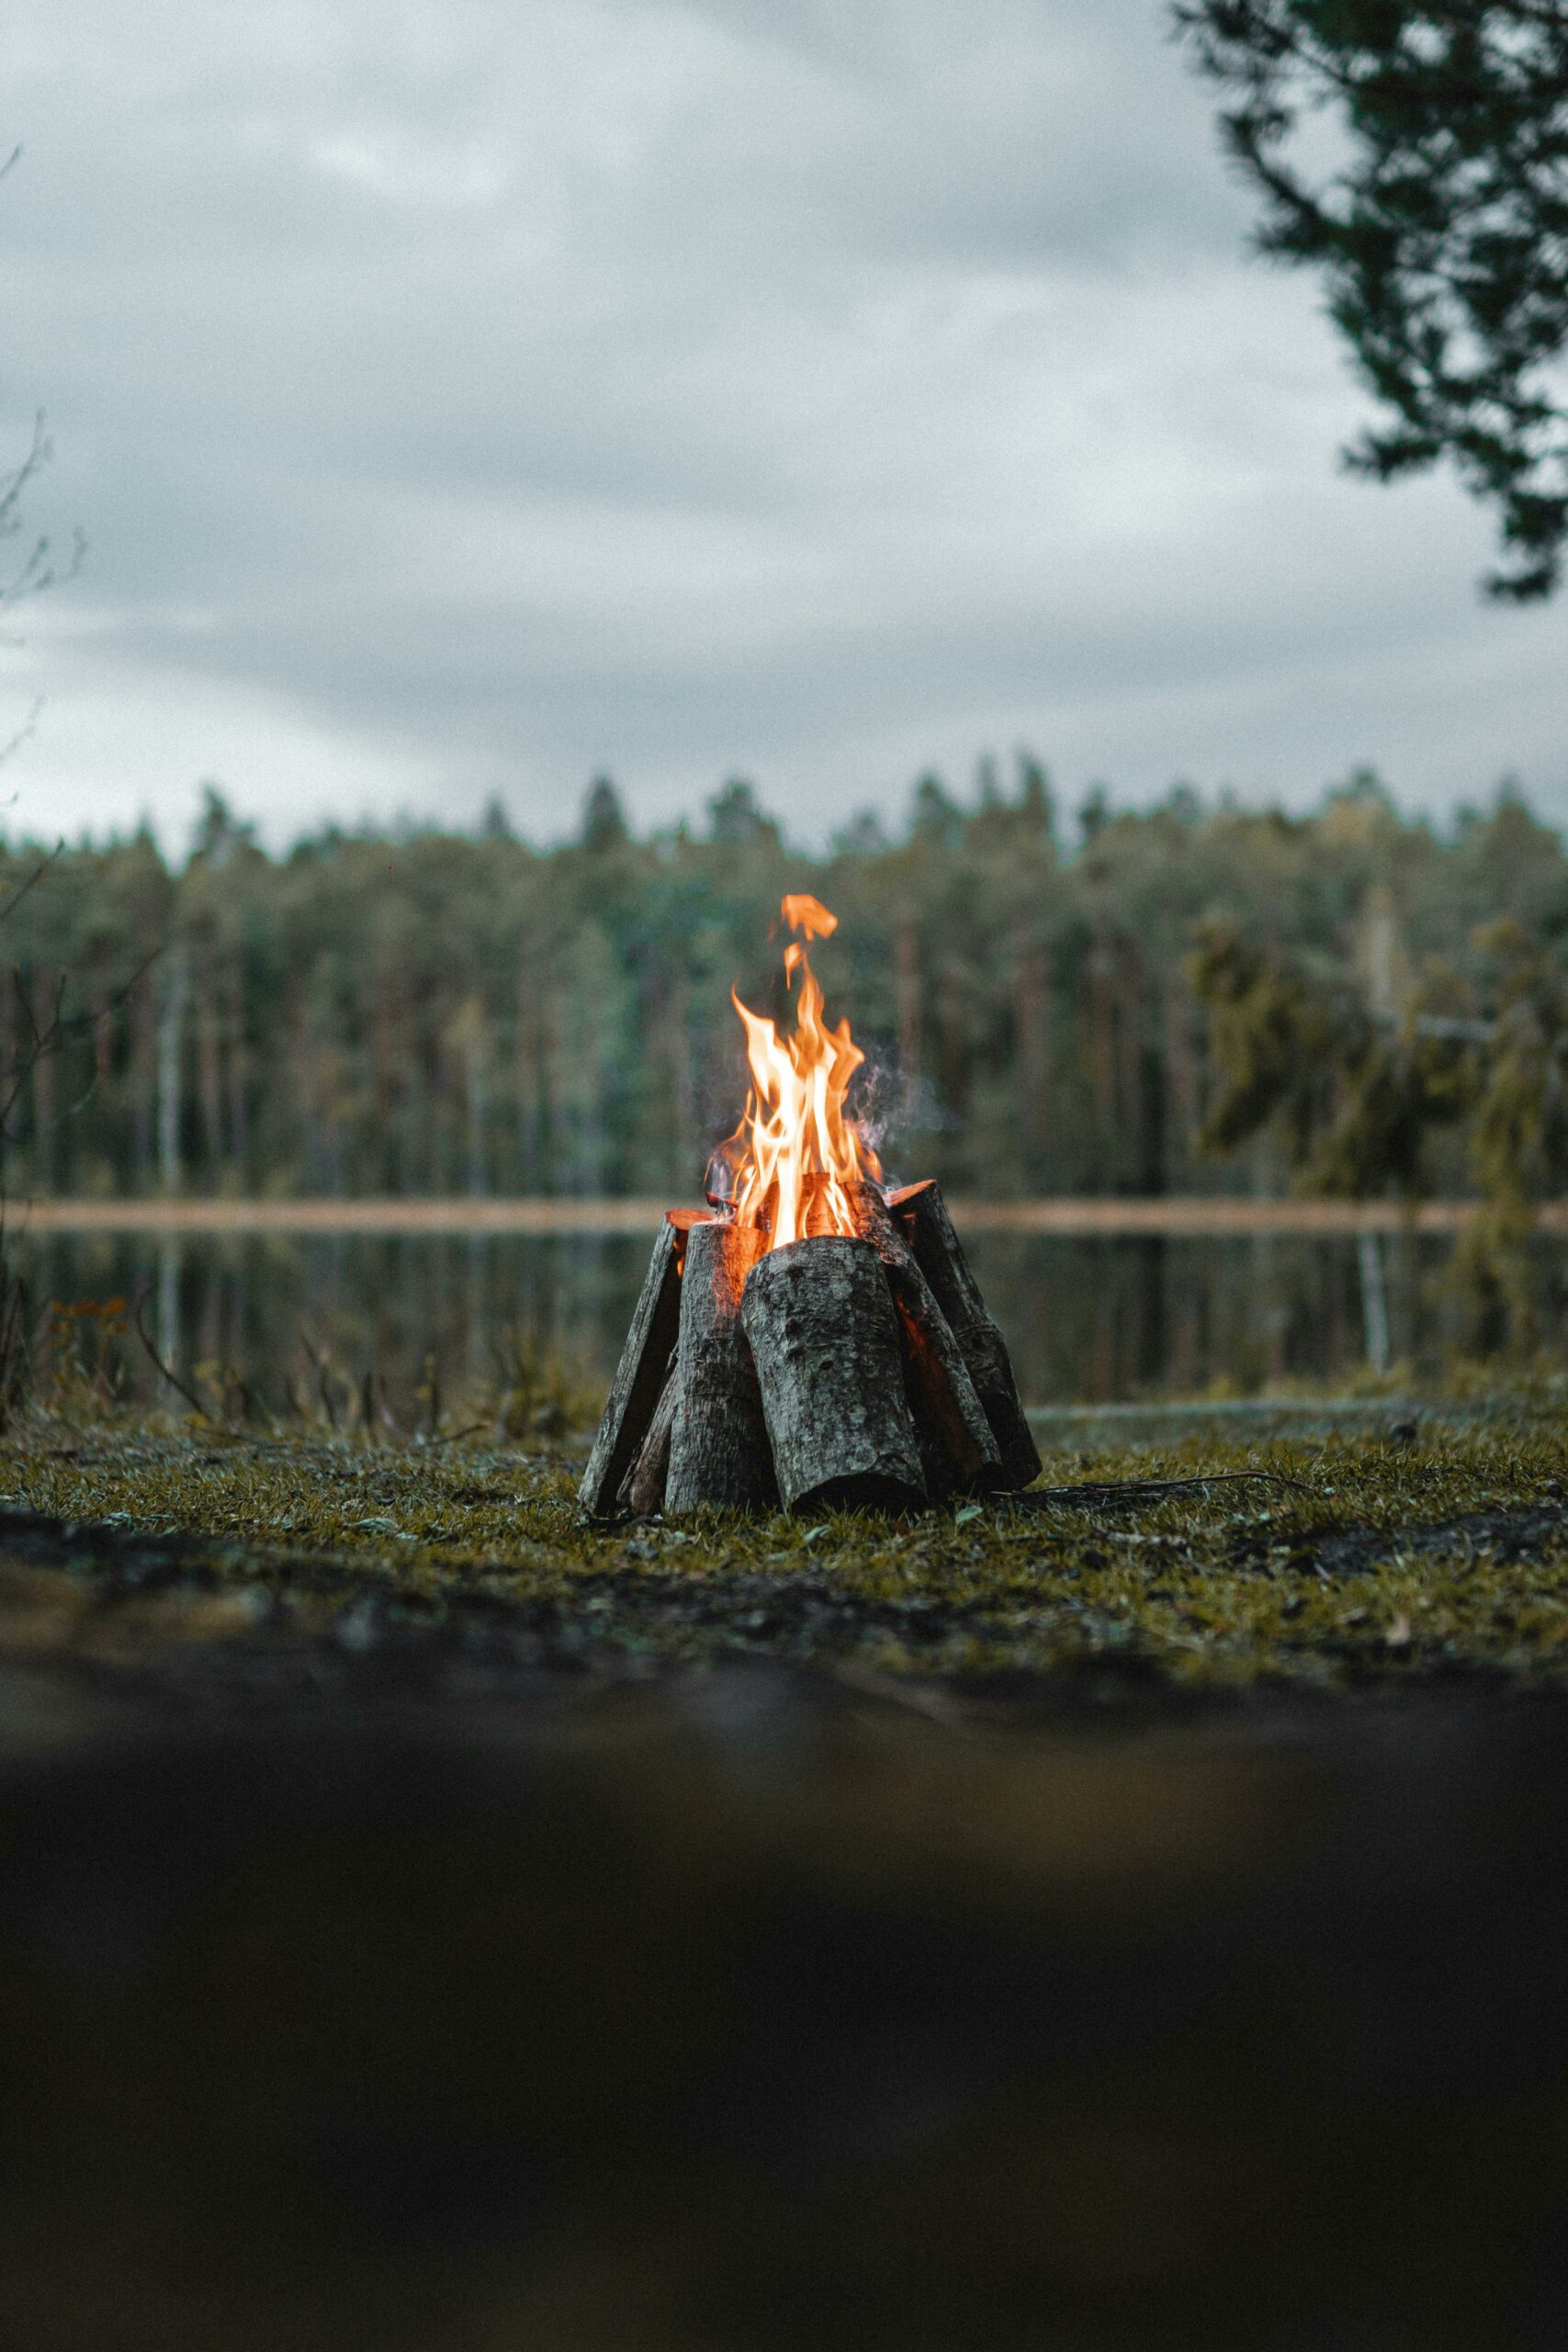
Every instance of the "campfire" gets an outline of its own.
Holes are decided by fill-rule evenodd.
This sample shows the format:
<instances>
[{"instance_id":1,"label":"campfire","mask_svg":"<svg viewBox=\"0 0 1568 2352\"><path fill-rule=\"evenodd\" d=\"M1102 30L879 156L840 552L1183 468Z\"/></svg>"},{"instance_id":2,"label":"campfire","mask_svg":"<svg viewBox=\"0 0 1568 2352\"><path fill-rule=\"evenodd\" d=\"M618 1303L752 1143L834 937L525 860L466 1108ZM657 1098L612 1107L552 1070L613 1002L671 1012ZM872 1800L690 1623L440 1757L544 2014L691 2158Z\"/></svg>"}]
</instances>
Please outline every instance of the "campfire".
<instances>
[{"instance_id":1,"label":"campfire","mask_svg":"<svg viewBox=\"0 0 1568 2352\"><path fill-rule=\"evenodd\" d=\"M837 919L812 896L792 893L781 903L795 1024L786 1033L732 997L745 1030L752 1088L740 1124L710 1169L707 1212L671 1209L662 1225L580 1492L589 1513L681 1514L705 1505L739 1510L919 1511L967 1494L1027 1487L1041 1468L999 1330L984 1305L934 1181L888 1190L878 1159L845 1110L851 1080L864 1059L845 1019L829 1027L807 944L837 929Z\"/></svg>"}]
</instances>

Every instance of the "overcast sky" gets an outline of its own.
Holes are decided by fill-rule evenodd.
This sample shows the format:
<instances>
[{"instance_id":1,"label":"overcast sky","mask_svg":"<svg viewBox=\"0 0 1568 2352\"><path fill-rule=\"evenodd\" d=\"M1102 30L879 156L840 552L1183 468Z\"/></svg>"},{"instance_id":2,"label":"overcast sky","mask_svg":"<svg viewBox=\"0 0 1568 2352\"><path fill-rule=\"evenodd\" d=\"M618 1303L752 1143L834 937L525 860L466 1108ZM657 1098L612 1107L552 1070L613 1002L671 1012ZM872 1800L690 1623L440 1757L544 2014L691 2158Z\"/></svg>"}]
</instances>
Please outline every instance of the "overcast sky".
<instances>
[{"instance_id":1,"label":"overcast sky","mask_svg":"<svg viewBox=\"0 0 1568 2352\"><path fill-rule=\"evenodd\" d=\"M805 841L866 804L894 817L928 764L966 787L980 750L1035 746L1071 801L1096 777L1133 802L1183 778L1301 805L1358 762L1375 763L1405 805L1444 809L1514 770L1553 819L1568 818L1564 605L1522 613L1479 600L1491 525L1445 477L1382 492L1337 476L1334 451L1365 412L1310 282L1247 259L1247 199L1218 163L1209 102L1146 0L10 0L0 42L0 139L26 152L0 189L0 433L17 455L42 404L58 450L32 518L92 541L81 579L27 612L25 646L0 652L1 720L48 696L36 733L6 771L13 831L127 829L145 811L180 845L207 775L277 842L322 818L413 813L468 823L492 792L536 838L569 831L589 775L608 767L641 822L695 812L726 775L745 774Z\"/></svg>"}]
</instances>

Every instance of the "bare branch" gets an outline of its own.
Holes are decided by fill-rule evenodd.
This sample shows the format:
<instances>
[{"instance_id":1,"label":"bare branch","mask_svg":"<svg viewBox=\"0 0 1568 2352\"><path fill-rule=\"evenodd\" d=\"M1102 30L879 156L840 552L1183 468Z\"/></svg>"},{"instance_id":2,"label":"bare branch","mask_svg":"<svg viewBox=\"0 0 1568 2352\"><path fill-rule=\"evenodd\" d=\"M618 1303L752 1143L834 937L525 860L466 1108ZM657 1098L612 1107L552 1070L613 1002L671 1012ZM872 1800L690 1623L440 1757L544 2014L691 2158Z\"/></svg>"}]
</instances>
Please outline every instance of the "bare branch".
<instances>
[{"instance_id":1,"label":"bare branch","mask_svg":"<svg viewBox=\"0 0 1568 2352\"><path fill-rule=\"evenodd\" d=\"M65 845L62 838L21 885L4 907L0 907L0 923L5 922L14 914L17 909L37 886L58 858L62 854Z\"/></svg>"},{"instance_id":2,"label":"bare branch","mask_svg":"<svg viewBox=\"0 0 1568 2352\"><path fill-rule=\"evenodd\" d=\"M88 544L80 528L73 531L69 553L62 560L55 561L49 535L40 535L10 579L0 582L0 605L11 605L68 582L80 572ZM43 411L35 415L31 441L22 462L0 482L0 538L13 537L22 529L22 500L28 487L53 458L53 445L48 434Z\"/></svg>"},{"instance_id":3,"label":"bare branch","mask_svg":"<svg viewBox=\"0 0 1568 2352\"><path fill-rule=\"evenodd\" d=\"M20 504L25 490L52 455L52 447L48 437L44 413L40 410L35 415L31 440L27 455L10 476L0 482L0 535L12 536L20 526Z\"/></svg>"},{"instance_id":4,"label":"bare branch","mask_svg":"<svg viewBox=\"0 0 1568 2352\"><path fill-rule=\"evenodd\" d=\"M18 967L12 968L12 989L28 1034L7 1082L0 1083L0 1146L10 1138L12 1116L35 1068L46 1057L57 1055L92 1035L120 1009L163 952L157 948L146 956L130 976L91 1012L69 1015L65 1009L70 976L62 974L55 986L52 1001L39 1014L31 985ZM56 851L26 883L0 915L1 922L47 869Z\"/></svg>"},{"instance_id":5,"label":"bare branch","mask_svg":"<svg viewBox=\"0 0 1568 2352\"><path fill-rule=\"evenodd\" d=\"M152 1285L145 1281L137 1294L134 1309L134 1326L139 1339L155 1369L164 1381L179 1394L204 1421L212 1418L200 1399L162 1359L146 1329L145 1306Z\"/></svg>"},{"instance_id":6,"label":"bare branch","mask_svg":"<svg viewBox=\"0 0 1568 2352\"><path fill-rule=\"evenodd\" d=\"M10 759L35 732L38 721L44 707L44 699L41 695L35 698L26 720L6 741L0 745L0 765Z\"/></svg>"}]
</instances>

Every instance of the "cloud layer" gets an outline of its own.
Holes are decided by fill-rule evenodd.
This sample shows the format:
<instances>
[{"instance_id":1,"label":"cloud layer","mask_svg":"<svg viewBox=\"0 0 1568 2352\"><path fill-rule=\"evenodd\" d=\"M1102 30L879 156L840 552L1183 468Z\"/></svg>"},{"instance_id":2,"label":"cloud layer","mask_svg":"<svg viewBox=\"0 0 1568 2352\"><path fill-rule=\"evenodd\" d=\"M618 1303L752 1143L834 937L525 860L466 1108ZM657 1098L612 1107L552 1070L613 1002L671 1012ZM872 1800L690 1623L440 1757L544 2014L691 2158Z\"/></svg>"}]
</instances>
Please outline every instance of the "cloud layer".
<instances>
[{"instance_id":1,"label":"cloud layer","mask_svg":"<svg viewBox=\"0 0 1568 2352\"><path fill-rule=\"evenodd\" d=\"M896 805L915 768L1027 739L1073 791L1093 775L1138 798L1181 776L1299 800L1359 760L1376 761L1405 800L1438 807L1516 769L1553 813L1568 814L1560 613L1500 613L1476 601L1488 522L1441 479L1382 494L1336 476L1333 453L1361 409L1311 287L1246 260L1247 204L1218 164L1204 92L1187 76L1153 0L866 0L852 12L807 0L457 0L423 7L298 0L20 0L1 134L27 150L0 191L1 428L19 448L34 402L47 406L60 455L34 514L90 533L84 579L33 610L0 685L50 707L10 774L17 822L43 831L130 824L144 807L177 839L206 774L279 839L323 815L432 813L464 821L498 790L525 831L559 833L592 769L609 766L645 821L694 810L726 773L748 772L804 837L820 836L854 804Z\"/></svg>"}]
</instances>

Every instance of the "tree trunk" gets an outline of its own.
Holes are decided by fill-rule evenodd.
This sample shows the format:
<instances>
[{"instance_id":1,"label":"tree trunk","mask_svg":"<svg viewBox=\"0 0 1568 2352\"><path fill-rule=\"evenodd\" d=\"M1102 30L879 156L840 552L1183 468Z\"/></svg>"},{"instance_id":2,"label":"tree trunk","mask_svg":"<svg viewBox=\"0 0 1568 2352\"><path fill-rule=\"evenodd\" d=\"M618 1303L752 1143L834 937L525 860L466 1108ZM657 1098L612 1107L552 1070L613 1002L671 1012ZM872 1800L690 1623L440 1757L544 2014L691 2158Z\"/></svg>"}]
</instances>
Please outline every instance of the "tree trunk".
<instances>
[{"instance_id":1,"label":"tree trunk","mask_svg":"<svg viewBox=\"0 0 1568 2352\"><path fill-rule=\"evenodd\" d=\"M877 1509L901 1513L922 1509L928 1499L915 1430L904 1393L898 1323L874 1245L859 1238L814 1237L770 1252L759 1260L745 1283L740 1318L752 1351L780 1492L786 1508L800 1515L838 1509Z\"/></svg>"},{"instance_id":2,"label":"tree trunk","mask_svg":"<svg viewBox=\"0 0 1568 2352\"><path fill-rule=\"evenodd\" d=\"M955 1151L958 1164L966 1175L976 1139L969 1111L976 1054L969 1016L970 1009L964 976L953 960L943 964L938 980L938 1019L942 1107L956 1126L956 1138L947 1146L950 1163Z\"/></svg>"},{"instance_id":3,"label":"tree trunk","mask_svg":"<svg viewBox=\"0 0 1568 2352\"><path fill-rule=\"evenodd\" d=\"M179 1190L181 1174L180 1148L182 1056L182 1034L188 987L188 968L183 953L177 949L166 975L158 1024L158 1150L160 1177L164 1192L173 1193Z\"/></svg>"},{"instance_id":4,"label":"tree trunk","mask_svg":"<svg viewBox=\"0 0 1568 2352\"><path fill-rule=\"evenodd\" d=\"M487 1049L483 1028L478 1021L466 1042L465 1061L468 1156L468 1191L471 1198L483 1198L487 1192L486 1142L489 1121L489 1097Z\"/></svg>"},{"instance_id":5,"label":"tree trunk","mask_svg":"<svg viewBox=\"0 0 1568 2352\"><path fill-rule=\"evenodd\" d=\"M129 1082L132 1105L132 1152L135 1181L139 1185L150 1182L153 1160L153 1140L158 1065L157 1038L158 1018L153 987L146 980L133 992L129 1010L130 1038L129 1053Z\"/></svg>"},{"instance_id":6,"label":"tree trunk","mask_svg":"<svg viewBox=\"0 0 1568 2352\"><path fill-rule=\"evenodd\" d=\"M1049 1146L1050 1015L1051 970L1043 946L1025 944L1020 949L1013 974L1013 1001L1017 1050L1016 1073L1021 1137L1023 1148L1023 1176L1026 1193L1045 1191L1045 1166Z\"/></svg>"},{"instance_id":7,"label":"tree trunk","mask_svg":"<svg viewBox=\"0 0 1568 2352\"><path fill-rule=\"evenodd\" d=\"M898 921L895 941L895 989L900 1074L907 1084L913 1081L919 1070L921 1013L919 939L914 919L907 914Z\"/></svg>"},{"instance_id":8,"label":"tree trunk","mask_svg":"<svg viewBox=\"0 0 1568 2352\"><path fill-rule=\"evenodd\" d=\"M227 1063L229 1110L229 1148L231 1164L242 1190L247 1182L249 1148L246 1056L243 979L237 962L230 976L226 998Z\"/></svg>"},{"instance_id":9,"label":"tree trunk","mask_svg":"<svg viewBox=\"0 0 1568 2352\"><path fill-rule=\"evenodd\" d=\"M1026 1487L1041 1473L1040 1457L1021 1403L1005 1342L981 1295L953 1227L939 1185L931 1181L893 1193L887 1204L893 1219L902 1229L955 1341L998 1445L1003 1484L1011 1490Z\"/></svg>"},{"instance_id":10,"label":"tree trunk","mask_svg":"<svg viewBox=\"0 0 1568 2352\"><path fill-rule=\"evenodd\" d=\"M220 1020L217 982L209 961L204 958L197 969L196 991L196 1033L198 1099L204 1148L211 1187L216 1190L224 1161Z\"/></svg>"},{"instance_id":11,"label":"tree trunk","mask_svg":"<svg viewBox=\"0 0 1568 2352\"><path fill-rule=\"evenodd\" d=\"M748 1273L765 1253L767 1237L758 1229L718 1222L694 1227L689 1238L682 1284L676 1384L679 1392L671 1442L665 1508L671 1513L706 1505L736 1510L761 1510L777 1506L778 1491L756 1369L739 1315Z\"/></svg>"},{"instance_id":12,"label":"tree trunk","mask_svg":"<svg viewBox=\"0 0 1568 2352\"><path fill-rule=\"evenodd\" d=\"M691 1048L689 991L686 972L678 967L670 975L661 1012L667 1043L671 1115L667 1136L671 1175L678 1189L683 1191L700 1154L700 1135Z\"/></svg>"},{"instance_id":13,"label":"tree trunk","mask_svg":"<svg viewBox=\"0 0 1568 2352\"><path fill-rule=\"evenodd\" d=\"M1113 954L1109 941L1098 935L1090 946L1085 967L1089 1064L1099 1178L1093 1189L1101 1193L1114 1189L1113 1182L1107 1181L1108 1169L1113 1177L1116 1138L1117 1002Z\"/></svg>"},{"instance_id":14,"label":"tree trunk","mask_svg":"<svg viewBox=\"0 0 1568 2352\"><path fill-rule=\"evenodd\" d=\"M32 1182L37 1190L47 1196L55 1189L57 1137L55 1109L55 1055L48 1050L35 1052L31 1069L31 1088L34 1138Z\"/></svg>"},{"instance_id":15,"label":"tree trunk","mask_svg":"<svg viewBox=\"0 0 1568 2352\"><path fill-rule=\"evenodd\" d=\"M1176 1190L1189 1186L1193 1140L1201 1117L1196 1052L1192 1035L1190 999L1179 979L1168 977L1164 999L1163 1023L1169 1149L1167 1159L1175 1159L1179 1170Z\"/></svg>"}]
</instances>

